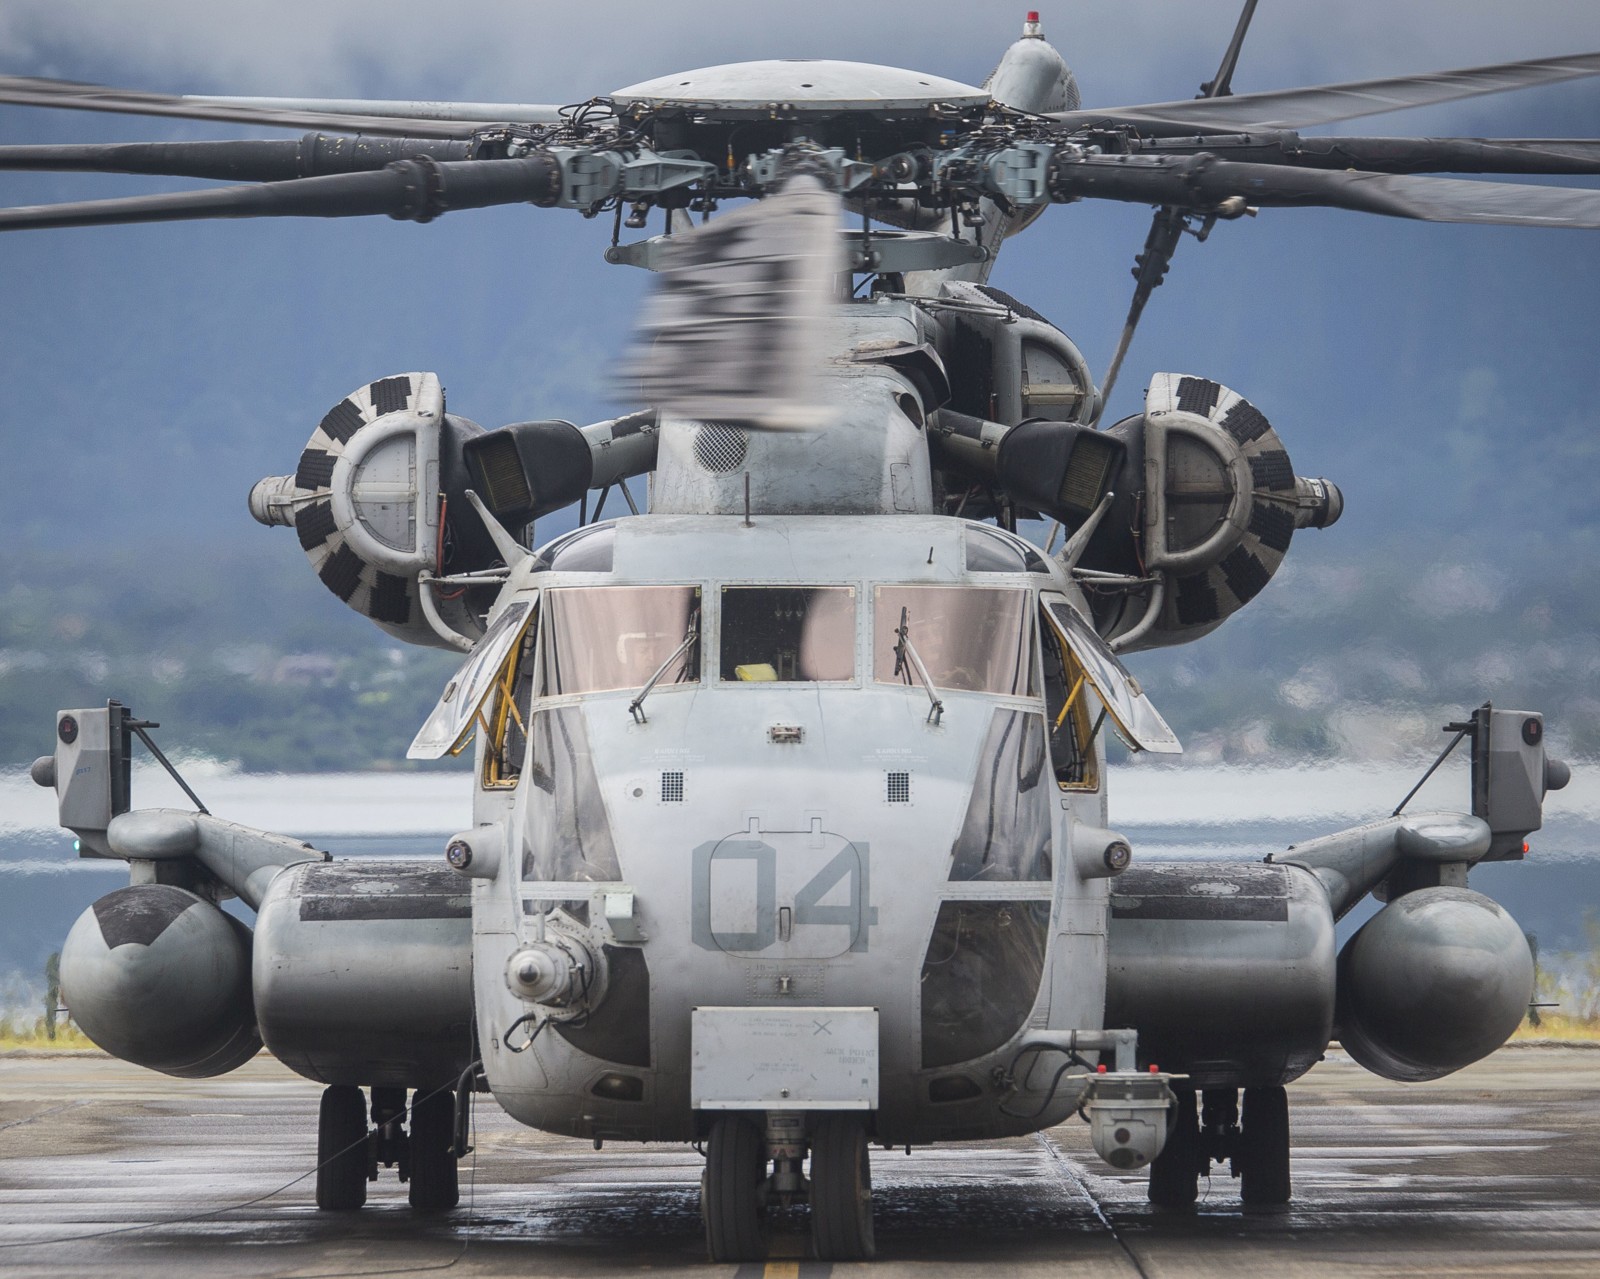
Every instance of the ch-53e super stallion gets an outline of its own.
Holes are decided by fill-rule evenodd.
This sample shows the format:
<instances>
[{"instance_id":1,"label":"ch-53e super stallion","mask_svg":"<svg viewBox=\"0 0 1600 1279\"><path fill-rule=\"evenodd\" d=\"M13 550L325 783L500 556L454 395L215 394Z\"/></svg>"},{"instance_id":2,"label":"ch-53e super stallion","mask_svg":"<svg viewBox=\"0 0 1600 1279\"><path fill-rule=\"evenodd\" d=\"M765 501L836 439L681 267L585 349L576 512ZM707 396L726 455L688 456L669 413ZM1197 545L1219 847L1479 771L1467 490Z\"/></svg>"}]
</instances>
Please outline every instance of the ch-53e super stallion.
<instances>
[{"instance_id":1,"label":"ch-53e super stallion","mask_svg":"<svg viewBox=\"0 0 1600 1279\"><path fill-rule=\"evenodd\" d=\"M210 217L387 215L425 221L450 211L510 203L611 215L610 261L649 267L659 280L632 364L643 410L586 426L546 419L487 430L448 410L438 377L419 371L373 380L327 411L290 474L262 480L249 496L257 520L292 527L322 584L393 637L466 654L410 754L472 751L473 822L430 861L343 860L209 813L131 807L129 752L149 727L120 704L59 713L54 752L33 766L86 855L126 859L132 881L84 911L62 950L62 987L79 1026L116 1057L185 1078L226 1073L262 1048L321 1084L317 1204L358 1209L380 1167L397 1166L418 1211L453 1208L472 1095L485 1092L520 1122L580 1139L706 1143L702 1206L713 1259L762 1257L768 1207L807 1204L818 1257L865 1258L875 1251L868 1149L1022 1135L1084 1113L1099 1153L1118 1169L1150 1168L1150 1199L1182 1206L1212 1163L1230 1162L1245 1203L1282 1204L1291 1194L1286 1084L1311 1068L1335 1034L1356 1061L1391 1080L1431 1080L1484 1057L1511 1034L1532 995L1532 960L1517 924L1467 883L1474 863L1520 856L1566 766L1545 755L1541 715L1482 706L1451 729L1471 744L1472 795L1462 812L1406 813L1304 842L1257 865L1140 865L1107 820L1106 735L1139 752L1180 747L1118 655L1202 638L1263 591L1300 530L1334 524L1344 503L1331 481L1299 476L1265 411L1205 376L1155 373L1141 413L1106 426L1100 414L1140 315L1182 236L1266 206L1319 205L1429 220L1597 228L1600 192L1423 175L1600 172L1600 143L1300 136L1300 127L1600 72L1599 54L1271 93L1229 92L1252 3L1199 99L1089 110L1034 14L981 88L894 68L821 61L762 61L666 75L573 107L168 97L13 77L0 101L315 128L300 140L0 148L0 165L231 178L242 186L0 212L3 230ZM1068 336L986 280L999 249L1050 205L1087 198L1157 205L1117 359L1098 383ZM533 522L599 492L592 520L539 548ZM1339 951L1334 923L1371 892L1388 903ZM1014 532L1027 516L1053 519L1065 541L1040 548ZM253 931L217 906L231 895L257 912ZM624 242L660 208L668 234Z\"/></svg>"}]
</instances>

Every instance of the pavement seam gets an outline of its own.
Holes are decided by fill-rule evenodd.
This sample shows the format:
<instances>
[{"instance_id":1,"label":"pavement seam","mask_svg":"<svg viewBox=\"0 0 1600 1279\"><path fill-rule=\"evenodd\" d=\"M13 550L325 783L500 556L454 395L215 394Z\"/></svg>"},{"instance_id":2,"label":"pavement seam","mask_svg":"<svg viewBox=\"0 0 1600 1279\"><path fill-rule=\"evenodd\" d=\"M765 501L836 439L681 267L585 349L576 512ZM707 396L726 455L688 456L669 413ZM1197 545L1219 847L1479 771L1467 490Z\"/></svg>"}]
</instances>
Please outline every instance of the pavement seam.
<instances>
[{"instance_id":1,"label":"pavement seam","mask_svg":"<svg viewBox=\"0 0 1600 1279\"><path fill-rule=\"evenodd\" d=\"M80 1107L89 1103L80 1100L66 1103L45 1109L23 1118L0 1125L0 1131L4 1131L31 1123L43 1118L68 1110Z\"/></svg>"},{"instance_id":2,"label":"pavement seam","mask_svg":"<svg viewBox=\"0 0 1600 1279\"><path fill-rule=\"evenodd\" d=\"M1090 1205L1096 1217L1120 1248L1141 1279L1152 1279L1131 1245L1121 1236L1102 1205L1076 1167L1043 1131L1032 1134L1058 1172L1073 1185Z\"/></svg>"}]
</instances>

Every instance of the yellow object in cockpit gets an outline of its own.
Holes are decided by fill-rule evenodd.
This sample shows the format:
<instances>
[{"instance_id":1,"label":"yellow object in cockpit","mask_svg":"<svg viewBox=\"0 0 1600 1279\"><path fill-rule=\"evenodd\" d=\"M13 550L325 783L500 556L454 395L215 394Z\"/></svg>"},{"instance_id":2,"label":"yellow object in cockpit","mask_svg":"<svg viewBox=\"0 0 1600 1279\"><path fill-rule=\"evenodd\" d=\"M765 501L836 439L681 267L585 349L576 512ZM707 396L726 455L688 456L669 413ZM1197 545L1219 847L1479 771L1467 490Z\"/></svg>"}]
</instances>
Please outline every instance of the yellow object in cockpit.
<instances>
[{"instance_id":1,"label":"yellow object in cockpit","mask_svg":"<svg viewBox=\"0 0 1600 1279\"><path fill-rule=\"evenodd\" d=\"M753 664L737 665L734 669L738 680L742 682L777 682L778 676L775 667L769 663L751 663Z\"/></svg>"}]
</instances>

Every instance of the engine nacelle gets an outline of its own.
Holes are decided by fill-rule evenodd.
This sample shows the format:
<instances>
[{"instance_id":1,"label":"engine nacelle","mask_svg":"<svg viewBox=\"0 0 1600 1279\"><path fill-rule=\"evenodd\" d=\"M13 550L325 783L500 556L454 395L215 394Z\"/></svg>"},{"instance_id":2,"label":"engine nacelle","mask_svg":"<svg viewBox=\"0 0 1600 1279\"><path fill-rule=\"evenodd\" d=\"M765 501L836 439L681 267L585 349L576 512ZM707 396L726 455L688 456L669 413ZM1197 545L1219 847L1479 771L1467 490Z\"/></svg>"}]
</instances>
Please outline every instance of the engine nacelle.
<instances>
[{"instance_id":1,"label":"engine nacelle","mask_svg":"<svg viewBox=\"0 0 1600 1279\"><path fill-rule=\"evenodd\" d=\"M259 523L292 525L318 577L339 599L401 641L449 647L422 612L420 574L468 571L494 562L494 544L462 497L469 484L461 457L463 442L483 433L475 422L446 414L443 390L435 373L414 372L381 379L350 393L326 414L308 442L294 475L263 478L250 492L250 510ZM433 600L447 627L470 636L481 633L470 591Z\"/></svg>"},{"instance_id":2,"label":"engine nacelle","mask_svg":"<svg viewBox=\"0 0 1600 1279\"><path fill-rule=\"evenodd\" d=\"M250 512L261 524L293 526L317 576L337 597L394 637L410 643L464 649L482 635L481 620L496 595L494 585L471 581L458 590L428 583L429 576L471 575L500 563L501 553L467 495L472 490L515 539L536 518L649 469L655 465L656 419L652 410L579 428L564 422L523 423L488 432L468 419L448 414L437 374L416 371L382 379L354 391L326 414L307 444L294 475L265 477L250 490Z\"/></svg>"},{"instance_id":3,"label":"engine nacelle","mask_svg":"<svg viewBox=\"0 0 1600 1279\"><path fill-rule=\"evenodd\" d=\"M1352 1058L1367 1069L1386 1078L1408 1082L1436 1079L1481 1059L1505 1043L1525 1015L1534 987L1534 965L1523 931L1501 905L1478 893L1460 888L1434 887L1410 892L1387 905L1345 944L1338 961L1337 1018L1339 1039Z\"/></svg>"},{"instance_id":4,"label":"engine nacelle","mask_svg":"<svg viewBox=\"0 0 1600 1279\"><path fill-rule=\"evenodd\" d=\"M1128 460L1114 486L1119 497L1080 561L1084 567L1156 578L1151 588L1123 596L1124 604L1101 620L1103 633L1120 652L1188 642L1209 633L1263 590L1282 563L1296 529L1329 526L1343 514L1343 495L1329 480L1298 477L1281 440L1265 416L1247 400L1215 381L1163 372L1151 378L1143 415L1116 423L1106 433L1127 443Z\"/></svg>"},{"instance_id":5,"label":"engine nacelle","mask_svg":"<svg viewBox=\"0 0 1600 1279\"><path fill-rule=\"evenodd\" d=\"M261 1049L250 991L251 930L199 896L170 885L142 884L119 889L99 899L75 921L61 952L61 990L75 1022L96 1044L118 1058L174 1076L196 1079L218 1075L243 1065Z\"/></svg>"},{"instance_id":6,"label":"engine nacelle","mask_svg":"<svg viewBox=\"0 0 1600 1279\"><path fill-rule=\"evenodd\" d=\"M929 416L928 437L932 460L944 472L989 485L1020 512L1037 511L1088 540L1074 551L1073 566L1097 575L1096 628L1118 651L1134 651L1199 639L1260 593L1281 565L1296 529L1332 525L1343 512L1343 495L1329 480L1298 477L1276 432L1259 410L1234 392L1207 379L1161 372L1151 379L1144 413L1099 431L1089 422L1095 394L1067 370L1071 362L1051 354L1061 371L1045 369L1046 346L1013 333L1007 336L1022 353L1008 368L1012 393L1022 387L1022 400L1001 395L998 375L985 413L955 402ZM1031 416L1007 423L1006 410Z\"/></svg>"}]
</instances>

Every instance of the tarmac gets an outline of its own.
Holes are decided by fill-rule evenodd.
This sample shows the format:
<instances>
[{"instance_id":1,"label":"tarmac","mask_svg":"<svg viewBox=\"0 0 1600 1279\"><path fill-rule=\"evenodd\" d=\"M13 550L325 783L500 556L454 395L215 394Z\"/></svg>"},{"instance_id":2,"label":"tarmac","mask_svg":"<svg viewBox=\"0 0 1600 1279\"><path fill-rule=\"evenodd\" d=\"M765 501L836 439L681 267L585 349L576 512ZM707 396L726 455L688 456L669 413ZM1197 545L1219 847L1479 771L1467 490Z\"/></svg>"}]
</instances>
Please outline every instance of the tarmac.
<instances>
[{"instance_id":1,"label":"tarmac","mask_svg":"<svg viewBox=\"0 0 1600 1279\"><path fill-rule=\"evenodd\" d=\"M879 1259L851 1265L808 1261L805 1216L797 1212L779 1222L769 1262L709 1266L697 1207L701 1158L690 1148L609 1144L603 1149L522 1129L480 1097L474 1151L461 1166L462 1205L445 1218L414 1219L392 1170L381 1176L361 1213L319 1213L313 1202L315 1119L320 1089L264 1056L220 1080L178 1081L98 1056L0 1056L0 1272L7 1276L262 1277L438 1274L554 1277L653 1274L761 1279L970 1275L1299 1277L1304 1276L1600 1276L1600 1050L1515 1046L1440 1082L1398 1086L1369 1075L1336 1053L1291 1088L1295 1201L1285 1209L1244 1211L1225 1168L1215 1170L1194 1211L1164 1212L1147 1204L1143 1175L1119 1175L1093 1155L1086 1126L1076 1121L1030 1138L872 1154Z\"/></svg>"}]
</instances>

